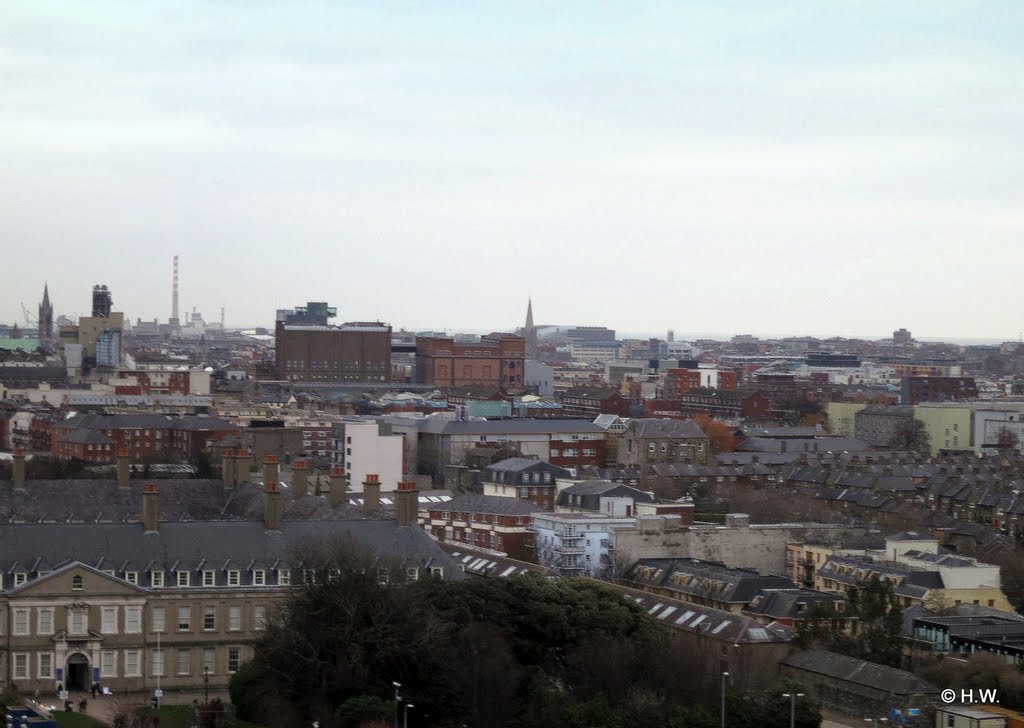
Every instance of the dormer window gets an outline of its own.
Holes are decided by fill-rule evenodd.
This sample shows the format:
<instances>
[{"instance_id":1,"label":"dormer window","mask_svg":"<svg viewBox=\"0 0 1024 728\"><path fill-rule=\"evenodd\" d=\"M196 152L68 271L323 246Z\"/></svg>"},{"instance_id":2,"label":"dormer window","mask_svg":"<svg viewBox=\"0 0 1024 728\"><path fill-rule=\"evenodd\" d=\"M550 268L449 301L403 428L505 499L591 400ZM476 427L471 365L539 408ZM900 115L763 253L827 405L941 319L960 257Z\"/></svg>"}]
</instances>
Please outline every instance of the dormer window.
<instances>
[{"instance_id":1,"label":"dormer window","mask_svg":"<svg viewBox=\"0 0 1024 728\"><path fill-rule=\"evenodd\" d=\"M26 583L27 579L27 573L23 572L16 572L14 575L14 586L17 587L22 585Z\"/></svg>"},{"instance_id":2,"label":"dormer window","mask_svg":"<svg viewBox=\"0 0 1024 728\"><path fill-rule=\"evenodd\" d=\"M216 585L216 576L215 571L211 570L205 570L202 574L202 583L204 587L211 587Z\"/></svg>"},{"instance_id":3,"label":"dormer window","mask_svg":"<svg viewBox=\"0 0 1024 728\"><path fill-rule=\"evenodd\" d=\"M155 571L151 573L151 586L154 587L159 588L164 586L164 573L161 571Z\"/></svg>"},{"instance_id":4,"label":"dormer window","mask_svg":"<svg viewBox=\"0 0 1024 728\"><path fill-rule=\"evenodd\" d=\"M82 590L84 587L84 579L82 575L75 574L72 578L72 590Z\"/></svg>"},{"instance_id":5,"label":"dormer window","mask_svg":"<svg viewBox=\"0 0 1024 728\"><path fill-rule=\"evenodd\" d=\"M228 586L240 586L240 572L237 570L228 571Z\"/></svg>"},{"instance_id":6,"label":"dormer window","mask_svg":"<svg viewBox=\"0 0 1024 728\"><path fill-rule=\"evenodd\" d=\"M277 575L278 585L290 585L290 570L286 569L278 569Z\"/></svg>"},{"instance_id":7,"label":"dormer window","mask_svg":"<svg viewBox=\"0 0 1024 728\"><path fill-rule=\"evenodd\" d=\"M125 572L125 580L129 583L137 585L138 583L138 572Z\"/></svg>"},{"instance_id":8,"label":"dormer window","mask_svg":"<svg viewBox=\"0 0 1024 728\"><path fill-rule=\"evenodd\" d=\"M253 582L252 582L254 586L264 586L266 582L265 577L265 571L261 569L259 570L254 570L253 573Z\"/></svg>"},{"instance_id":9,"label":"dormer window","mask_svg":"<svg viewBox=\"0 0 1024 728\"><path fill-rule=\"evenodd\" d=\"M186 587L190 586L190 572L186 571L177 571L177 587Z\"/></svg>"}]
</instances>

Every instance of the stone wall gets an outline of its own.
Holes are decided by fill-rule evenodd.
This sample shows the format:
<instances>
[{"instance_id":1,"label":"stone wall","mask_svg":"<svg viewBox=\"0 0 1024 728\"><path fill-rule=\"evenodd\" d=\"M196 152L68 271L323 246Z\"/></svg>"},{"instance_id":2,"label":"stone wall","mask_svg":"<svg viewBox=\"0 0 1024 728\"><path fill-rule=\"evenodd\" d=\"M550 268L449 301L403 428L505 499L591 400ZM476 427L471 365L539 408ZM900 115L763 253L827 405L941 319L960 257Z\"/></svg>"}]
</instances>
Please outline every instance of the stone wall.
<instances>
[{"instance_id":1,"label":"stone wall","mask_svg":"<svg viewBox=\"0 0 1024 728\"><path fill-rule=\"evenodd\" d=\"M787 543L809 542L826 544L836 547L843 547L848 538L865 535L865 528L836 527L820 524L794 524L708 527L704 526L682 527L675 516L638 517L636 528L615 530L616 550L620 568L625 569L642 558L695 558L718 561L730 566L752 568L764 572L783 575L788 574L785 561Z\"/></svg>"}]
</instances>

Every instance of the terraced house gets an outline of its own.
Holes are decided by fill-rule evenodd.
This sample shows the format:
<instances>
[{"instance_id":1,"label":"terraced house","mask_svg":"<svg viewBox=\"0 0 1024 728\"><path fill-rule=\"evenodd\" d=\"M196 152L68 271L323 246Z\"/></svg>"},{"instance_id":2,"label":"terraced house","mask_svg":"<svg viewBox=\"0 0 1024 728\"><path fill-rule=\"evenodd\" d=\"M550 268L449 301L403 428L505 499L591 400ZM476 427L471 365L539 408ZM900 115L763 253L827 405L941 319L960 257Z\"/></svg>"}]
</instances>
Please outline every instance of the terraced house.
<instances>
[{"instance_id":1,"label":"terraced house","mask_svg":"<svg viewBox=\"0 0 1024 728\"><path fill-rule=\"evenodd\" d=\"M374 555L381 579L462 578L462 571L416 523L417 490L407 483L397 491L393 515L367 494L362 508L280 488L272 465L263 485L205 480L165 480L160 485L98 480L25 481L19 471L15 483L0 483L0 680L21 692L49 693L61 687L82 690L97 682L115 691L199 688L208 677L210 686L221 688L252 653L252 644L290 587L316 574L296 550L306 544L337 543L339 548L357 547Z\"/></svg>"}]
</instances>

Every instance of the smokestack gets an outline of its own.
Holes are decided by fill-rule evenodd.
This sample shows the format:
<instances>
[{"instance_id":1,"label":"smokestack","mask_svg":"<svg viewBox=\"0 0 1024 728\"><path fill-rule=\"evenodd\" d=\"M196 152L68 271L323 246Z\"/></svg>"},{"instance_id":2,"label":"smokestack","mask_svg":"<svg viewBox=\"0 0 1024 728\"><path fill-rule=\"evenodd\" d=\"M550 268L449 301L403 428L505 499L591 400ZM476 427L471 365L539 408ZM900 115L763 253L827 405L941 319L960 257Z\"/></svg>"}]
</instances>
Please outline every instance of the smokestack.
<instances>
[{"instance_id":1,"label":"smokestack","mask_svg":"<svg viewBox=\"0 0 1024 728\"><path fill-rule=\"evenodd\" d=\"M263 459L263 480L264 484L271 482L278 482L278 473L279 469L276 456L272 455L266 455Z\"/></svg>"},{"instance_id":2,"label":"smokestack","mask_svg":"<svg viewBox=\"0 0 1024 728\"><path fill-rule=\"evenodd\" d=\"M344 468L340 467L332 467L330 473L330 484L329 501L332 506L347 503L347 485Z\"/></svg>"},{"instance_id":3,"label":"smokestack","mask_svg":"<svg viewBox=\"0 0 1024 728\"><path fill-rule=\"evenodd\" d=\"M158 531L159 505L157 487L155 483L150 482L145 484L143 493L142 512L142 520L145 533L154 532Z\"/></svg>"},{"instance_id":4,"label":"smokestack","mask_svg":"<svg viewBox=\"0 0 1024 728\"><path fill-rule=\"evenodd\" d=\"M178 256L174 256L173 261L172 303L172 311L169 323L171 327L176 327L180 326L179 311L178 280Z\"/></svg>"},{"instance_id":5,"label":"smokestack","mask_svg":"<svg viewBox=\"0 0 1024 728\"><path fill-rule=\"evenodd\" d=\"M222 455L222 480L225 487L230 488L234 487L237 483L236 477L235 460L235 451L230 448L224 448Z\"/></svg>"},{"instance_id":6,"label":"smokestack","mask_svg":"<svg viewBox=\"0 0 1024 728\"><path fill-rule=\"evenodd\" d=\"M265 496L264 519L266 530L279 530L281 521L281 495L276 481L267 481L265 485Z\"/></svg>"},{"instance_id":7,"label":"smokestack","mask_svg":"<svg viewBox=\"0 0 1024 728\"><path fill-rule=\"evenodd\" d=\"M308 471L306 462L302 460L294 462L293 469L293 495L295 498L308 494Z\"/></svg>"},{"instance_id":8,"label":"smokestack","mask_svg":"<svg viewBox=\"0 0 1024 728\"><path fill-rule=\"evenodd\" d=\"M14 449L12 474L14 490L26 490L26 459L23 447Z\"/></svg>"},{"instance_id":9,"label":"smokestack","mask_svg":"<svg viewBox=\"0 0 1024 728\"><path fill-rule=\"evenodd\" d=\"M235 461L234 468L235 482L240 485L249 482L250 478L250 454L248 450L244 449L235 450Z\"/></svg>"},{"instance_id":10,"label":"smokestack","mask_svg":"<svg viewBox=\"0 0 1024 728\"><path fill-rule=\"evenodd\" d=\"M418 490L416 482L412 481L399 482L395 497L395 508L396 518L400 527L412 526L418 523Z\"/></svg>"},{"instance_id":11,"label":"smokestack","mask_svg":"<svg viewBox=\"0 0 1024 728\"><path fill-rule=\"evenodd\" d=\"M117 451L117 476L119 488L130 489L130 454L127 448L119 448Z\"/></svg>"},{"instance_id":12,"label":"smokestack","mask_svg":"<svg viewBox=\"0 0 1024 728\"><path fill-rule=\"evenodd\" d=\"M363 496L364 504L364 511L368 513L374 513L380 510L380 489L379 476L376 474L367 474L366 479L363 484L364 488Z\"/></svg>"}]
</instances>

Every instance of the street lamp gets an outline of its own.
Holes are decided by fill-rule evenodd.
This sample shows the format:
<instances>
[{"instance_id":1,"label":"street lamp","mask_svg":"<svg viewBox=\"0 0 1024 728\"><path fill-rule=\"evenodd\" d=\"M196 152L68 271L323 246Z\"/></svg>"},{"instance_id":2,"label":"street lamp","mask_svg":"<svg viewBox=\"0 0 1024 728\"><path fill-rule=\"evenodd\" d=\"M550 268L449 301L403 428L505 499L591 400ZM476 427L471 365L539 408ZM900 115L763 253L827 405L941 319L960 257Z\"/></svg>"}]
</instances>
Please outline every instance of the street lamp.
<instances>
[{"instance_id":1,"label":"street lamp","mask_svg":"<svg viewBox=\"0 0 1024 728\"><path fill-rule=\"evenodd\" d=\"M730 673L726 671L722 672L721 697L720 722L721 728L725 728L725 713L726 705L725 701L726 695L726 679L729 677Z\"/></svg>"},{"instance_id":2,"label":"street lamp","mask_svg":"<svg viewBox=\"0 0 1024 728\"><path fill-rule=\"evenodd\" d=\"M782 697L786 697L790 698L791 705L790 718L790 728L795 728L795 699L799 697L804 697L804 694L800 693L784 693Z\"/></svg>"},{"instance_id":3,"label":"street lamp","mask_svg":"<svg viewBox=\"0 0 1024 728\"><path fill-rule=\"evenodd\" d=\"M404 711L404 717L403 728L408 728L408 713L409 709L415 707L412 703L406 703Z\"/></svg>"},{"instance_id":4,"label":"street lamp","mask_svg":"<svg viewBox=\"0 0 1024 728\"><path fill-rule=\"evenodd\" d=\"M208 711L209 707L209 674L210 670L208 665L204 665L204 711Z\"/></svg>"},{"instance_id":5,"label":"street lamp","mask_svg":"<svg viewBox=\"0 0 1024 728\"><path fill-rule=\"evenodd\" d=\"M393 685L395 689L395 715L394 728L399 728L399 706L401 699L400 693L399 691L402 686L400 682L393 681Z\"/></svg>"}]
</instances>

